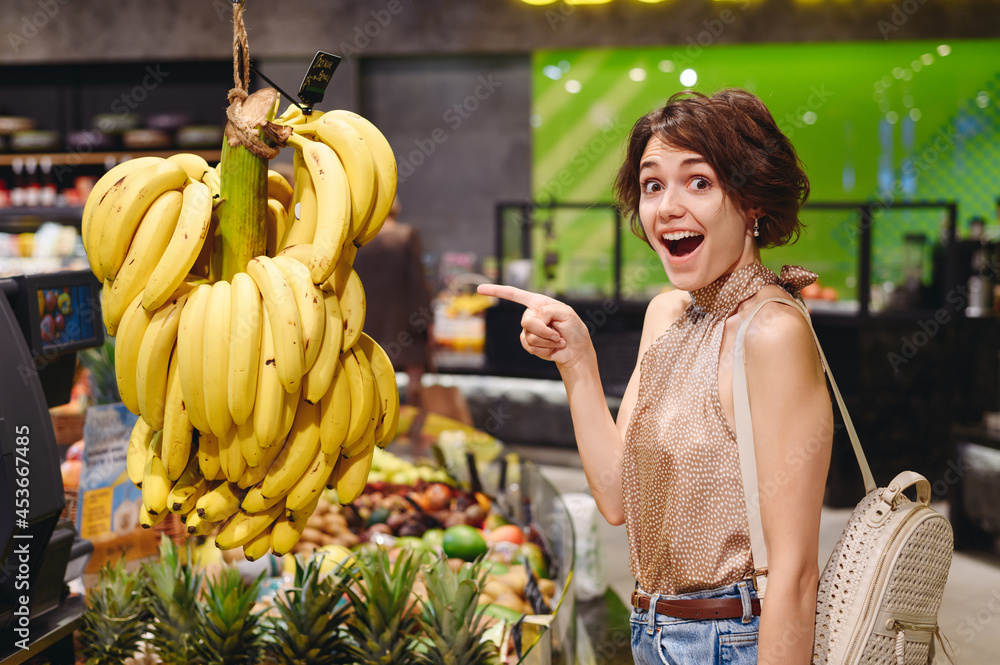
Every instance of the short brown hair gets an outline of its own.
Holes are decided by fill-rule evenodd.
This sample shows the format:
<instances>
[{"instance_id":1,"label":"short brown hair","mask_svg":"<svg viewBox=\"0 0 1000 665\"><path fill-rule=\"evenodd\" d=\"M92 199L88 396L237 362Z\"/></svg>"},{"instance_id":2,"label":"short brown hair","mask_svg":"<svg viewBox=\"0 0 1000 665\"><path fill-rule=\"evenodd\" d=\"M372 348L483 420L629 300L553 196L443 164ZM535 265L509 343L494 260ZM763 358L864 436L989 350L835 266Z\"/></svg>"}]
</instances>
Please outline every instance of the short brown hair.
<instances>
[{"instance_id":1,"label":"short brown hair","mask_svg":"<svg viewBox=\"0 0 1000 665\"><path fill-rule=\"evenodd\" d=\"M763 102L754 94L738 89L725 89L711 96L693 91L682 91L671 96L665 106L642 117L635 123L628 141L625 160L618 173L614 185L615 196L622 213L630 220L634 234L648 242L638 215L640 195L639 164L649 139L655 136L673 147L702 155L716 174L725 193L741 211L757 206L764 212L760 218L758 244L762 247L774 247L788 244L798 239L802 226L797 213L809 195L809 182L791 142L781 131Z\"/></svg>"}]
</instances>

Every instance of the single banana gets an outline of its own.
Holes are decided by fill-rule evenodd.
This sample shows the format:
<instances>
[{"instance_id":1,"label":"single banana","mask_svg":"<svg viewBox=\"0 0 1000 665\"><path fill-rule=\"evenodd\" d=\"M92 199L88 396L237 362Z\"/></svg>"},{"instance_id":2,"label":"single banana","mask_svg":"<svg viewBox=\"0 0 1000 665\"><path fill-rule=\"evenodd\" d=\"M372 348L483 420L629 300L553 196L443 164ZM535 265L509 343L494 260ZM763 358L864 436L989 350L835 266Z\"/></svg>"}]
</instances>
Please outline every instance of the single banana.
<instances>
[{"instance_id":1,"label":"single banana","mask_svg":"<svg viewBox=\"0 0 1000 665\"><path fill-rule=\"evenodd\" d=\"M288 107L279 116L275 117L274 122L278 124L289 125L306 122L313 116L304 116L301 107L294 103L290 103ZM314 113L323 113L314 111Z\"/></svg>"},{"instance_id":2,"label":"single banana","mask_svg":"<svg viewBox=\"0 0 1000 665\"><path fill-rule=\"evenodd\" d=\"M200 284L193 289L189 296L182 312L178 331L176 352L179 362L179 377L185 405L190 419L194 427L203 432L210 431L209 421L206 416L204 378L204 344L208 302L214 288L208 284Z\"/></svg>"},{"instance_id":3,"label":"single banana","mask_svg":"<svg viewBox=\"0 0 1000 665\"><path fill-rule=\"evenodd\" d=\"M234 514L220 530L216 537L216 546L224 550L244 546L264 531L277 519L284 513L284 502L282 501L264 511L251 514L240 511Z\"/></svg>"},{"instance_id":4,"label":"single banana","mask_svg":"<svg viewBox=\"0 0 1000 665\"><path fill-rule=\"evenodd\" d=\"M341 258L331 278L321 285L321 289L327 292L331 292L342 293L346 287L347 282L351 275L358 248L352 241L345 246Z\"/></svg>"},{"instance_id":5,"label":"single banana","mask_svg":"<svg viewBox=\"0 0 1000 665\"><path fill-rule=\"evenodd\" d=\"M151 440L144 468L143 480L141 489L143 505L150 514L156 516L166 512L168 496L173 484L167 477L165 471L161 457L162 447L162 432L157 431Z\"/></svg>"},{"instance_id":6,"label":"single banana","mask_svg":"<svg viewBox=\"0 0 1000 665\"><path fill-rule=\"evenodd\" d=\"M192 457L193 427L186 408L181 388L178 367L178 352L174 350L168 369L167 390L164 408L164 421L162 439L162 458L167 477L172 481L178 480L189 465L189 461Z\"/></svg>"},{"instance_id":7,"label":"single banana","mask_svg":"<svg viewBox=\"0 0 1000 665\"><path fill-rule=\"evenodd\" d=\"M137 295L126 310L118 329L114 347L115 359L114 369L120 396L123 403L131 412L137 415L140 413L136 382L138 357L141 343L153 315L142 307L141 295Z\"/></svg>"},{"instance_id":8,"label":"single banana","mask_svg":"<svg viewBox=\"0 0 1000 665\"><path fill-rule=\"evenodd\" d=\"M317 403L327 392L338 367L343 335L343 317L338 298L335 293L322 292L323 298L324 312L326 319L323 338L319 353L311 367L303 379L303 389L305 393L306 400L312 403Z\"/></svg>"},{"instance_id":9,"label":"single banana","mask_svg":"<svg viewBox=\"0 0 1000 665\"><path fill-rule=\"evenodd\" d=\"M286 208L277 199L269 198L266 214L266 255L273 256L277 254L282 240L287 232L289 224L289 215Z\"/></svg>"},{"instance_id":10,"label":"single banana","mask_svg":"<svg viewBox=\"0 0 1000 665\"><path fill-rule=\"evenodd\" d=\"M337 465L334 472L338 500L343 506L352 503L361 495L365 487L370 470L375 446L374 438L372 436L363 451L359 454L350 458L342 456L338 458Z\"/></svg>"},{"instance_id":11,"label":"single banana","mask_svg":"<svg viewBox=\"0 0 1000 665\"><path fill-rule=\"evenodd\" d=\"M327 481L336 466L339 454L325 454L321 448L317 448L317 452L308 468L301 478L293 485L285 496L286 502L286 510L291 511L298 511L302 510L312 503L323 493Z\"/></svg>"},{"instance_id":12,"label":"single banana","mask_svg":"<svg viewBox=\"0 0 1000 665\"><path fill-rule=\"evenodd\" d=\"M305 520L294 522L290 521L289 516L285 514L276 519L272 527L270 537L270 547L274 554L279 556L283 556L291 551L299 541L306 526Z\"/></svg>"},{"instance_id":13,"label":"single banana","mask_svg":"<svg viewBox=\"0 0 1000 665\"><path fill-rule=\"evenodd\" d=\"M282 174L274 170L268 170L267 181L267 195L269 199L276 199L282 207L286 209L291 201L293 193L293 188L288 182Z\"/></svg>"},{"instance_id":14,"label":"single banana","mask_svg":"<svg viewBox=\"0 0 1000 665\"><path fill-rule=\"evenodd\" d=\"M283 449L283 445L273 445L267 448L262 448L262 453L257 466L253 467L248 464L243 474L237 484L241 488L248 489L256 485L262 481L266 475L271 465Z\"/></svg>"},{"instance_id":15,"label":"single banana","mask_svg":"<svg viewBox=\"0 0 1000 665\"><path fill-rule=\"evenodd\" d=\"M278 376L275 359L274 344L270 326L267 322L267 306L264 307L265 323L262 329L262 340L258 365L257 386L255 396L255 403L252 415L257 444L266 449L275 445L278 441L278 431L282 422L283 406L285 391Z\"/></svg>"},{"instance_id":16,"label":"single banana","mask_svg":"<svg viewBox=\"0 0 1000 665\"><path fill-rule=\"evenodd\" d=\"M208 482L200 473L197 457L193 456L182 474L177 480L168 495L167 506L169 511L178 514L187 514L195 508L197 500L208 491Z\"/></svg>"},{"instance_id":17,"label":"single banana","mask_svg":"<svg viewBox=\"0 0 1000 665\"><path fill-rule=\"evenodd\" d=\"M272 529L272 525L268 525L262 532L250 539L247 543L243 545L243 554L247 561L255 561L260 559L267 555L270 550L270 537Z\"/></svg>"},{"instance_id":18,"label":"single banana","mask_svg":"<svg viewBox=\"0 0 1000 665\"><path fill-rule=\"evenodd\" d=\"M301 401L297 408L294 421L282 451L271 465L263 481L262 492L265 497L283 496L303 475L314 458L316 450L320 447L319 436L320 414L320 406Z\"/></svg>"},{"instance_id":19,"label":"single banana","mask_svg":"<svg viewBox=\"0 0 1000 665\"><path fill-rule=\"evenodd\" d=\"M184 188L181 214L166 249L151 273L143 292L143 306L150 310L156 309L162 305L185 279L198 257L207 236L212 216L212 198L208 187L199 182L192 182Z\"/></svg>"},{"instance_id":20,"label":"single banana","mask_svg":"<svg viewBox=\"0 0 1000 665\"><path fill-rule=\"evenodd\" d=\"M205 493L196 503L196 511L198 516L207 521L216 522L226 519L237 512L245 492L233 483L229 482L222 482L216 487Z\"/></svg>"},{"instance_id":21,"label":"single banana","mask_svg":"<svg viewBox=\"0 0 1000 665\"><path fill-rule=\"evenodd\" d=\"M118 326L126 309L138 294L142 293L149 277L168 244L181 212L183 195L175 190L169 190L158 197L149 208L140 224L123 263L111 287L104 312L106 320Z\"/></svg>"},{"instance_id":22,"label":"single banana","mask_svg":"<svg viewBox=\"0 0 1000 665\"><path fill-rule=\"evenodd\" d=\"M338 454L342 446L346 441L350 429L352 413L351 391L349 377L339 356L335 373L328 390L321 400L321 408L322 416L320 433L322 450L328 454Z\"/></svg>"},{"instance_id":23,"label":"single banana","mask_svg":"<svg viewBox=\"0 0 1000 665\"><path fill-rule=\"evenodd\" d=\"M289 434L292 428L297 414L297 410L301 395L301 387L292 393L285 392L282 406L281 417L278 430L278 440L283 442Z\"/></svg>"},{"instance_id":24,"label":"single banana","mask_svg":"<svg viewBox=\"0 0 1000 665\"><path fill-rule=\"evenodd\" d=\"M364 230L356 239L357 244L364 245L377 235L395 200L398 175L396 161L391 146L380 131L370 121L355 113L344 110L336 110L328 113L331 117L342 119L355 128L364 138L374 160L378 181L377 201Z\"/></svg>"},{"instance_id":25,"label":"single banana","mask_svg":"<svg viewBox=\"0 0 1000 665\"><path fill-rule=\"evenodd\" d=\"M327 317L322 291L314 285L307 267L295 259L285 256L278 256L272 260L282 270L291 288L298 309L301 325L304 362L303 367L306 372L310 369L321 351Z\"/></svg>"},{"instance_id":26,"label":"single banana","mask_svg":"<svg viewBox=\"0 0 1000 665\"><path fill-rule=\"evenodd\" d=\"M167 160L175 163L181 167L192 181L202 182L204 175L213 169L204 158L199 155L192 153L177 153L166 158Z\"/></svg>"},{"instance_id":27,"label":"single banana","mask_svg":"<svg viewBox=\"0 0 1000 665\"><path fill-rule=\"evenodd\" d=\"M288 225L286 233L279 245L283 248L289 245L307 243L312 243L316 232L317 218L319 213L316 190L305 161L303 157L299 151L295 151L293 158L294 170L294 182L293 195L288 212Z\"/></svg>"},{"instance_id":28,"label":"single banana","mask_svg":"<svg viewBox=\"0 0 1000 665\"><path fill-rule=\"evenodd\" d=\"M280 494L272 498L265 498L262 492L262 487L263 481L249 489L241 504L241 510L247 513L253 513L265 511L284 499L285 494Z\"/></svg>"},{"instance_id":29,"label":"single banana","mask_svg":"<svg viewBox=\"0 0 1000 665\"><path fill-rule=\"evenodd\" d=\"M347 434L344 440L344 447L349 447L360 439L362 435L367 428L374 404L374 381L371 373L370 364L364 354L350 348L341 355L341 360L351 394L351 416Z\"/></svg>"},{"instance_id":30,"label":"single banana","mask_svg":"<svg viewBox=\"0 0 1000 665\"><path fill-rule=\"evenodd\" d=\"M220 444L223 437L233 426L233 420L229 406L229 363L232 310L232 295L230 282L220 281L213 284L208 301L204 333L203 351L205 403L205 412L211 431L220 438Z\"/></svg>"},{"instance_id":31,"label":"single banana","mask_svg":"<svg viewBox=\"0 0 1000 665\"><path fill-rule=\"evenodd\" d=\"M252 419L248 419L243 425L234 425L236 432L236 440L243 458L249 467L256 467L260 465L262 459L265 457L267 448L263 448L258 443Z\"/></svg>"},{"instance_id":32,"label":"single banana","mask_svg":"<svg viewBox=\"0 0 1000 665\"><path fill-rule=\"evenodd\" d=\"M102 321L104 324L107 335L113 337L117 335L117 323L113 323L108 313L108 300L110 292L113 286L113 282L105 280L101 289L100 296L100 300L102 316Z\"/></svg>"},{"instance_id":33,"label":"single banana","mask_svg":"<svg viewBox=\"0 0 1000 665\"><path fill-rule=\"evenodd\" d=\"M81 218L81 236L91 269L99 281L105 281L105 276L100 268L98 247L100 243L105 218L127 177L132 174L162 160L160 157L142 157L119 163L102 176L93 187L85 203ZM104 203L101 217L95 217L94 213Z\"/></svg>"},{"instance_id":34,"label":"single banana","mask_svg":"<svg viewBox=\"0 0 1000 665\"><path fill-rule=\"evenodd\" d=\"M221 175L219 169L215 168L206 172L201 180L202 183L208 187L211 193L213 200L218 200L221 196Z\"/></svg>"},{"instance_id":35,"label":"single banana","mask_svg":"<svg viewBox=\"0 0 1000 665\"><path fill-rule=\"evenodd\" d=\"M164 413L169 363L175 343L181 314L188 294L184 294L157 309L150 320L140 344L136 368L136 389L140 414L153 429L162 430L164 423Z\"/></svg>"},{"instance_id":36,"label":"single banana","mask_svg":"<svg viewBox=\"0 0 1000 665\"><path fill-rule=\"evenodd\" d=\"M366 298L363 285L360 278L355 270L351 269L343 289L336 291L342 312L344 323L344 332L342 340L342 350L346 351L356 344L363 330L366 314Z\"/></svg>"},{"instance_id":37,"label":"single banana","mask_svg":"<svg viewBox=\"0 0 1000 665\"><path fill-rule=\"evenodd\" d=\"M375 431L376 446L384 449L394 438L398 424L400 402L395 372L391 360L385 350L367 334L362 333L357 346L362 350L370 361L373 376L378 389L381 416Z\"/></svg>"},{"instance_id":38,"label":"single banana","mask_svg":"<svg viewBox=\"0 0 1000 665\"><path fill-rule=\"evenodd\" d=\"M246 469L246 461L243 457L237 437L238 429L235 425L231 425L229 429L219 438L219 452L220 464L223 475L230 483L237 484Z\"/></svg>"},{"instance_id":39,"label":"single banana","mask_svg":"<svg viewBox=\"0 0 1000 665\"><path fill-rule=\"evenodd\" d=\"M321 494L317 494L309 504L302 508L295 510L289 509L286 501L286 510L285 514L289 520L294 523L301 523L306 522L315 511L322 496Z\"/></svg>"},{"instance_id":40,"label":"single banana","mask_svg":"<svg viewBox=\"0 0 1000 665\"><path fill-rule=\"evenodd\" d=\"M262 331L264 323L263 306L259 290L252 278L246 273L238 273L233 276L231 287L231 330L229 344L228 406L234 422L238 425L243 425L249 421L254 407L258 377Z\"/></svg>"},{"instance_id":41,"label":"single banana","mask_svg":"<svg viewBox=\"0 0 1000 665\"><path fill-rule=\"evenodd\" d=\"M378 388L378 384L373 382L373 406L365 430L360 439L343 447L341 453L342 457L353 457L359 454L365 450L371 441L375 441L375 432L378 424L381 420L383 416L381 409L381 400Z\"/></svg>"},{"instance_id":42,"label":"single banana","mask_svg":"<svg viewBox=\"0 0 1000 665\"><path fill-rule=\"evenodd\" d=\"M137 487L141 488L149 445L156 432L150 429L144 419L138 418L131 432L127 452L127 473L129 478Z\"/></svg>"},{"instance_id":43,"label":"single banana","mask_svg":"<svg viewBox=\"0 0 1000 665\"><path fill-rule=\"evenodd\" d=\"M308 266L314 282L318 284L326 281L333 272L343 247L350 235L352 219L350 184L344 167L336 153L322 141L312 141L294 134L288 140L288 144L301 151L316 193L318 210L315 233L312 239L313 252Z\"/></svg>"},{"instance_id":44,"label":"single banana","mask_svg":"<svg viewBox=\"0 0 1000 665\"><path fill-rule=\"evenodd\" d=\"M198 448L197 452L198 458L199 468L203 476L210 481L221 480L224 476L221 470L221 463L219 455L219 439L209 431L198 429Z\"/></svg>"},{"instance_id":45,"label":"single banana","mask_svg":"<svg viewBox=\"0 0 1000 665\"><path fill-rule=\"evenodd\" d=\"M304 353L302 339L302 327L292 288L279 267L270 257L260 256L251 260L247 267L247 271L256 283L262 295L273 339L274 349L274 358L279 378L286 391L293 392L299 388L304 371Z\"/></svg>"},{"instance_id":46,"label":"single banana","mask_svg":"<svg viewBox=\"0 0 1000 665\"><path fill-rule=\"evenodd\" d=\"M187 175L181 167L174 163L166 160L161 160L127 177L118 196L104 221L98 251L101 271L105 279L115 279L118 271L123 263L130 245L141 220L152 203L164 192L182 187L187 179Z\"/></svg>"},{"instance_id":47,"label":"single banana","mask_svg":"<svg viewBox=\"0 0 1000 665\"><path fill-rule=\"evenodd\" d=\"M196 512L192 512L188 516L185 522L186 531L189 536L202 536L207 535L213 531L219 524L219 522L212 522L202 519Z\"/></svg>"},{"instance_id":48,"label":"single banana","mask_svg":"<svg viewBox=\"0 0 1000 665\"><path fill-rule=\"evenodd\" d=\"M278 254L278 256L286 256L296 260L301 263L307 265L312 252L312 247L311 243L289 245L283 248Z\"/></svg>"},{"instance_id":49,"label":"single banana","mask_svg":"<svg viewBox=\"0 0 1000 665\"><path fill-rule=\"evenodd\" d=\"M147 529L151 528L163 520L167 513L166 510L156 515L152 515L147 509L145 505L140 505L139 524L143 529Z\"/></svg>"},{"instance_id":50,"label":"single banana","mask_svg":"<svg viewBox=\"0 0 1000 665\"><path fill-rule=\"evenodd\" d=\"M342 119L332 115L326 116L316 125L316 137L332 148L342 162L350 184L352 212L350 239L357 237L364 229L375 207L377 199L378 181L374 159L363 136L352 126Z\"/></svg>"}]
</instances>

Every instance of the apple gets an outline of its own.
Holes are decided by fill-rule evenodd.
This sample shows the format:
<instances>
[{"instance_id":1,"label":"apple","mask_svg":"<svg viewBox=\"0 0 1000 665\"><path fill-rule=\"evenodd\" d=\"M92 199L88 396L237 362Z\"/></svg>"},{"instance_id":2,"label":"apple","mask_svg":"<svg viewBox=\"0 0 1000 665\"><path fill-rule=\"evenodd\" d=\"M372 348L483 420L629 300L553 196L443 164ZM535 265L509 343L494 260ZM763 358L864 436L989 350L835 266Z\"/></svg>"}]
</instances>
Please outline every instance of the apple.
<instances>
[{"instance_id":1,"label":"apple","mask_svg":"<svg viewBox=\"0 0 1000 665\"><path fill-rule=\"evenodd\" d=\"M486 537L487 544L492 546L500 542L507 542L519 545L524 544L524 535L522 529L516 525L508 524L491 529L488 533Z\"/></svg>"},{"instance_id":2,"label":"apple","mask_svg":"<svg viewBox=\"0 0 1000 665\"><path fill-rule=\"evenodd\" d=\"M65 320L62 313L58 312L55 313L54 320L55 328L57 332L62 332L65 328Z\"/></svg>"},{"instance_id":3,"label":"apple","mask_svg":"<svg viewBox=\"0 0 1000 665\"><path fill-rule=\"evenodd\" d=\"M78 460L82 459L84 444L84 440L80 439L68 447L66 454L66 460Z\"/></svg>"},{"instance_id":4,"label":"apple","mask_svg":"<svg viewBox=\"0 0 1000 665\"><path fill-rule=\"evenodd\" d=\"M52 312L56 310L57 304L57 298L55 292L50 290L46 290L44 299L45 305L45 312Z\"/></svg>"},{"instance_id":5,"label":"apple","mask_svg":"<svg viewBox=\"0 0 1000 665\"><path fill-rule=\"evenodd\" d=\"M55 332L54 328L55 326L52 315L47 314L41 319L40 326L41 338L43 342L52 342Z\"/></svg>"}]
</instances>

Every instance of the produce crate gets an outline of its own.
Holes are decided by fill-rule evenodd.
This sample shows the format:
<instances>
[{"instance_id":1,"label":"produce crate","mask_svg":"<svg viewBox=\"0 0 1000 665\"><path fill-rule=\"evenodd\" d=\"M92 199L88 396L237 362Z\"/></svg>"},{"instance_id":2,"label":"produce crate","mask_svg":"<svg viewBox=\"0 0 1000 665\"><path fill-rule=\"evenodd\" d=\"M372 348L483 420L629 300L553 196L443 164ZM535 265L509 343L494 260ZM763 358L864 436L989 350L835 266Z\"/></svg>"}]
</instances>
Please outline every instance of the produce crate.
<instances>
[{"instance_id":1,"label":"produce crate","mask_svg":"<svg viewBox=\"0 0 1000 665\"><path fill-rule=\"evenodd\" d=\"M71 444L83 438L83 431L85 418L85 414L81 413L52 413L51 417L55 439L58 445L66 445Z\"/></svg>"}]
</instances>

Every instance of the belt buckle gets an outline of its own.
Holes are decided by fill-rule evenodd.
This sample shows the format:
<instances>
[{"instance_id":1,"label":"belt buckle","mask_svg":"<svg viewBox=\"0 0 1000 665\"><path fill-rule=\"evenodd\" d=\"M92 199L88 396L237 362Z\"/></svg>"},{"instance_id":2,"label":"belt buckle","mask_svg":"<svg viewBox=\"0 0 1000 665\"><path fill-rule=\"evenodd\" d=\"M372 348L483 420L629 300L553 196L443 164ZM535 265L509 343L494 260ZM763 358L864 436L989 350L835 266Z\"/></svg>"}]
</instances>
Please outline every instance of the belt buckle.
<instances>
[{"instance_id":1,"label":"belt buckle","mask_svg":"<svg viewBox=\"0 0 1000 665\"><path fill-rule=\"evenodd\" d=\"M752 571L746 579L750 580L755 591L758 592L760 591L757 578L760 577L766 577L768 574L768 568L764 568L756 569Z\"/></svg>"}]
</instances>

